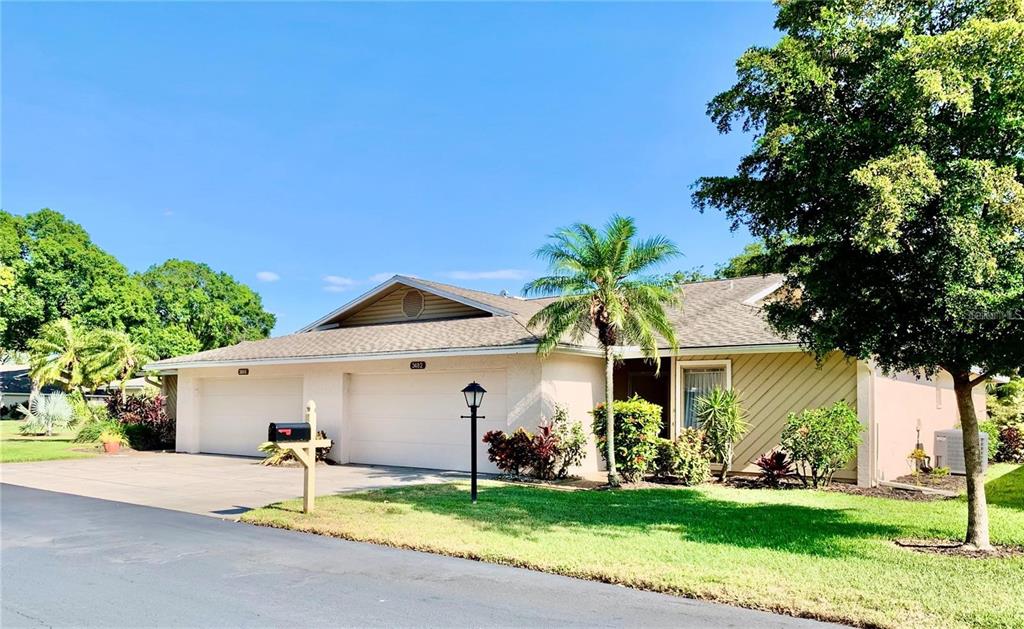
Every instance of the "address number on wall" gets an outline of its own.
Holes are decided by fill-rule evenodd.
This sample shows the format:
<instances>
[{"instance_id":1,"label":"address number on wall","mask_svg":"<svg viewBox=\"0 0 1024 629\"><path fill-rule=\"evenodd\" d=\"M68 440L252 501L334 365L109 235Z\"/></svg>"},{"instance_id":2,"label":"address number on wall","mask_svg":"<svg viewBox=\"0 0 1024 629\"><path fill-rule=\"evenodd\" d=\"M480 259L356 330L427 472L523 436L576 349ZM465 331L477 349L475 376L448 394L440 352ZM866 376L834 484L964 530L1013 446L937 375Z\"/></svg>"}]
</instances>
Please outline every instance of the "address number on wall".
<instances>
[{"instance_id":1,"label":"address number on wall","mask_svg":"<svg viewBox=\"0 0 1024 629\"><path fill-rule=\"evenodd\" d=\"M426 361L410 361L410 369L417 370L421 370L426 368Z\"/></svg>"}]
</instances>

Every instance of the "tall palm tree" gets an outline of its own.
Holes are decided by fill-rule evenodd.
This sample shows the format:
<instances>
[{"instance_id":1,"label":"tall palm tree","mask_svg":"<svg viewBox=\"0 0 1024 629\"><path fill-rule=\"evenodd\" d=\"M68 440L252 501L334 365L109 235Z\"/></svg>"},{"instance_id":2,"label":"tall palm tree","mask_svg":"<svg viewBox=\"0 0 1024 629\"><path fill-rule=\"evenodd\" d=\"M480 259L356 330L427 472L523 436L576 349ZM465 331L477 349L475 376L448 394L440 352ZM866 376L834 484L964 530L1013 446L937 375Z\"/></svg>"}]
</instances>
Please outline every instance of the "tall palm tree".
<instances>
[{"instance_id":1,"label":"tall palm tree","mask_svg":"<svg viewBox=\"0 0 1024 629\"><path fill-rule=\"evenodd\" d=\"M126 390L127 380L133 377L146 363L156 360L156 356L149 347L135 342L126 332L111 330L100 330L92 334L87 344L86 368L96 382L107 383L118 378L122 401L126 400Z\"/></svg>"},{"instance_id":2,"label":"tall palm tree","mask_svg":"<svg viewBox=\"0 0 1024 629\"><path fill-rule=\"evenodd\" d=\"M559 299L546 306L534 315L529 322L530 328L544 328L538 351L542 356L550 353L565 337L577 344L594 329L604 353L606 373L607 453L608 481L613 487L619 484L614 451L613 372L616 346L635 345L659 368L659 334L674 351L678 347L674 329L665 312L665 307L678 304L681 299L682 274L655 275L650 273L655 267L680 254L676 246L662 235L635 242L636 228L633 219L614 215L601 232L588 224L578 223L551 234L549 243L536 252L536 256L547 261L551 275L534 280L523 288L527 295L549 296L558 295Z\"/></svg>"},{"instance_id":3,"label":"tall palm tree","mask_svg":"<svg viewBox=\"0 0 1024 629\"><path fill-rule=\"evenodd\" d=\"M59 319L46 324L41 328L39 336L29 342L29 374L34 384L40 388L53 383L62 383L66 390L77 389L84 396L84 387L93 385L88 368L89 339L88 335L67 319Z\"/></svg>"}]
</instances>

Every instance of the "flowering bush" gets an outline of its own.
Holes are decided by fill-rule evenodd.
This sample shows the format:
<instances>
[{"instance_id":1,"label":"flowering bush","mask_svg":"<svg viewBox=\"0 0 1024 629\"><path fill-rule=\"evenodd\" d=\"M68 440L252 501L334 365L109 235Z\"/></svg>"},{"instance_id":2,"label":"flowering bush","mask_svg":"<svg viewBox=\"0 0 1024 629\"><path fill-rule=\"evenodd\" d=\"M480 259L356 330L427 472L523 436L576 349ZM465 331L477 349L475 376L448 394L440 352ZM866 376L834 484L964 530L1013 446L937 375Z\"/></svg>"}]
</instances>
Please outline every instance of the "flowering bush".
<instances>
[{"instance_id":1,"label":"flowering bush","mask_svg":"<svg viewBox=\"0 0 1024 629\"><path fill-rule=\"evenodd\" d=\"M614 406L614 442L617 468L624 480L634 482L643 479L648 472L654 470L658 451L658 442L662 419L660 406L635 396L626 401L615 401ZM601 455L606 458L607 445L606 436L606 409L604 404L599 404L592 412L593 418L593 429Z\"/></svg>"},{"instance_id":2,"label":"flowering bush","mask_svg":"<svg viewBox=\"0 0 1024 629\"><path fill-rule=\"evenodd\" d=\"M836 471L845 466L855 455L860 439L861 426L856 413L845 401L841 400L829 407L804 410L801 414L789 413L781 438L781 445L794 461L796 474L805 486L809 484L816 488L820 485L828 485Z\"/></svg>"},{"instance_id":3,"label":"flowering bush","mask_svg":"<svg viewBox=\"0 0 1024 629\"><path fill-rule=\"evenodd\" d=\"M673 478L682 484L689 486L696 485L704 482L708 479L710 471L710 461L706 447L705 435L701 430L685 427L675 440L658 438L656 442L657 451L654 468L655 475L662 478Z\"/></svg>"}]
</instances>

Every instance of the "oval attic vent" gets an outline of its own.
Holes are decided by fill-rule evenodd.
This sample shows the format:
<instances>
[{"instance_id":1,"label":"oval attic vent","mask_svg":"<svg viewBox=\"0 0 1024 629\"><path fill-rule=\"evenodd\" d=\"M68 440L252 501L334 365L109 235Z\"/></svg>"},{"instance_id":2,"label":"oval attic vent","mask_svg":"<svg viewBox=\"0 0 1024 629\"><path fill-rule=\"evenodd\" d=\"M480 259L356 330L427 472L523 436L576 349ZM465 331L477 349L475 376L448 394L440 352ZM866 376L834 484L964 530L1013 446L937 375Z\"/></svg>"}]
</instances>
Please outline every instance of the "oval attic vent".
<instances>
[{"instance_id":1,"label":"oval attic vent","mask_svg":"<svg viewBox=\"0 0 1024 629\"><path fill-rule=\"evenodd\" d=\"M402 301L402 308L404 315L408 318L416 318L421 314L424 308L424 295L419 291L414 289L406 292Z\"/></svg>"}]
</instances>

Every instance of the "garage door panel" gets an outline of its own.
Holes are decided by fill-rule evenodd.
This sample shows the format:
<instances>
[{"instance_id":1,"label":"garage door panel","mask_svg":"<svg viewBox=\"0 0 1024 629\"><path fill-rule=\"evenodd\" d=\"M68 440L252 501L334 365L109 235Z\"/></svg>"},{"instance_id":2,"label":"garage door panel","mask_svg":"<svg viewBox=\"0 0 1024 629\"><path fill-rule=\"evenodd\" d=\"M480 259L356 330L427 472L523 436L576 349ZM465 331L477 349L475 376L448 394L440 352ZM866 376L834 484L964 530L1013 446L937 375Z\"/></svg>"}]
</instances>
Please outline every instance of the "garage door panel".
<instances>
[{"instance_id":1,"label":"garage door panel","mask_svg":"<svg viewBox=\"0 0 1024 629\"><path fill-rule=\"evenodd\" d=\"M254 456L259 456L258 445L266 440L267 426L271 421L302 421L303 406L302 399L302 380L298 378L272 379L203 379L200 384L200 452Z\"/></svg>"},{"instance_id":2,"label":"garage door panel","mask_svg":"<svg viewBox=\"0 0 1024 629\"><path fill-rule=\"evenodd\" d=\"M470 380L477 379L487 391L482 412L491 419L480 420L478 428L481 437L488 430L504 428L506 412L506 376L504 371L496 370L484 372L459 372L367 375L357 374L352 377L348 402L349 421L346 428L349 441L351 461L358 463L463 470L469 468L469 422L460 417L468 412L461 390ZM478 452L480 469L489 470L493 467L486 459L486 448L482 446Z\"/></svg>"},{"instance_id":3,"label":"garage door panel","mask_svg":"<svg viewBox=\"0 0 1024 629\"><path fill-rule=\"evenodd\" d=\"M352 417L371 419L381 417L404 418L422 420L436 419L446 421L468 413L463 396L429 394L419 395L367 396L360 394L353 397L350 412ZM506 414L505 396L501 395L492 397L489 392L485 397L485 411L499 417Z\"/></svg>"}]
</instances>

